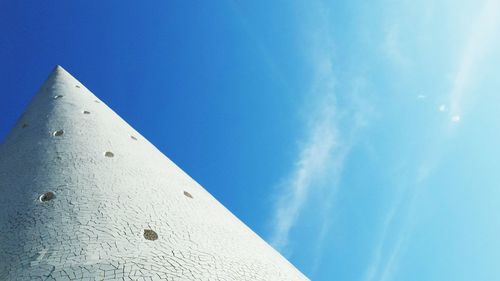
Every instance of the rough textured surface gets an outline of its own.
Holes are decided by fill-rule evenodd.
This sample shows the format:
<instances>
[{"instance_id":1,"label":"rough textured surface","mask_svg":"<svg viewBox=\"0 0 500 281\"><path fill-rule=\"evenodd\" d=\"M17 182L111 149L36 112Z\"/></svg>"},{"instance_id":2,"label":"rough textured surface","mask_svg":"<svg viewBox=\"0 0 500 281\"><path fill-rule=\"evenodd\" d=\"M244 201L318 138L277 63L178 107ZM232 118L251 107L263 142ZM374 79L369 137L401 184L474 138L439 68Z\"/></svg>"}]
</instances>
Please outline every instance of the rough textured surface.
<instances>
[{"instance_id":1,"label":"rough textured surface","mask_svg":"<svg viewBox=\"0 0 500 281\"><path fill-rule=\"evenodd\" d=\"M235 217L208 193L61 67L56 67L0 148L0 272L0 280L274 280L308 280L298 270Z\"/></svg>"}]
</instances>

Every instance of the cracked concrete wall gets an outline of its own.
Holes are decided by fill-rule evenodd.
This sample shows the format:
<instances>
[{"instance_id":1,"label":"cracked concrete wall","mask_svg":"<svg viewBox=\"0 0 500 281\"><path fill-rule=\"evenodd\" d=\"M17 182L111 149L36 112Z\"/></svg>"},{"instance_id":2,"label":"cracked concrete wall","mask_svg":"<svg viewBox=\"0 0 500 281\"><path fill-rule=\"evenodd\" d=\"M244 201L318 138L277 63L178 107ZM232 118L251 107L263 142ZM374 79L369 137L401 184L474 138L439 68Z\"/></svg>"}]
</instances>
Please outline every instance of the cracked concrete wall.
<instances>
[{"instance_id":1,"label":"cracked concrete wall","mask_svg":"<svg viewBox=\"0 0 500 281\"><path fill-rule=\"evenodd\" d=\"M274 280L309 280L284 258L227 210L207 192L67 72L58 65L43 85L0 148L0 263L0 280Z\"/></svg>"}]
</instances>

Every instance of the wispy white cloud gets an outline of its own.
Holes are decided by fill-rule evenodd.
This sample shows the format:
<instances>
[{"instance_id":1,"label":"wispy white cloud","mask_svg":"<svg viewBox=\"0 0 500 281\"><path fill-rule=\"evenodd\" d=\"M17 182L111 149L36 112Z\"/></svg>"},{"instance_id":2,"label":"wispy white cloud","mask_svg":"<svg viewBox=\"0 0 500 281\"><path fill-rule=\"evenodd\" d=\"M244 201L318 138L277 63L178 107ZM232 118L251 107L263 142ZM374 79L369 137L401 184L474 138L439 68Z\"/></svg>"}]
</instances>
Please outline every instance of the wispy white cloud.
<instances>
[{"instance_id":1,"label":"wispy white cloud","mask_svg":"<svg viewBox=\"0 0 500 281\"><path fill-rule=\"evenodd\" d=\"M289 250L290 232L298 222L306 209L314 206L319 219L319 234L314 239L317 251L312 266L313 270L320 264L322 245L332 224L330 220L334 197L346 158L351 148L356 142L359 129L367 125L370 108L359 93L364 84L362 79L350 81L352 88L352 92L343 94L343 106L340 110L337 105L336 80L334 65L334 50L332 37L325 19L326 8L320 5L316 14L321 24L317 25L314 31L308 29L308 36L312 37L307 47L309 59L314 73L306 100L312 104L306 105L308 115L304 123L305 131L299 145L296 159L292 169L284 179L278 188L279 199L275 201L275 206L272 221L272 232L270 238L271 244L281 250ZM309 202L310 195L316 192L321 192L320 202ZM341 125L348 121L350 125L347 130Z\"/></svg>"},{"instance_id":2,"label":"wispy white cloud","mask_svg":"<svg viewBox=\"0 0 500 281\"><path fill-rule=\"evenodd\" d=\"M406 248L411 237L415 222L415 217L418 211L417 206L418 200L421 190L417 187L421 184L430 176L429 165L423 165L417 174L416 180L413 186L400 190L388 211L381 228L381 232L374 250L372 258L365 272L363 281L389 281L393 279L399 267L401 256ZM404 194L409 191L411 194L410 200L406 201Z\"/></svg>"},{"instance_id":3,"label":"wispy white cloud","mask_svg":"<svg viewBox=\"0 0 500 281\"><path fill-rule=\"evenodd\" d=\"M388 281L393 280L398 270L401 257L406 249L418 216L418 199L426 180L428 179L439 162L441 145L448 136L445 134L438 136L429 145L422 161L416 172L415 181L408 190L412 196L409 204L401 204L402 196L397 196L387 214L386 219L382 225L380 235L374 249L372 257L365 272L363 281ZM492 45L499 26L500 10L500 1L496 0L484 1L481 11L476 17L477 21L466 38L465 47L462 51L454 74L450 94L450 106L443 104L437 109L442 112L448 112L450 121L456 123L460 121L463 114L464 100L470 96L469 86L474 83L480 62ZM402 218L403 223L398 224L394 222L395 213L403 213L407 214Z\"/></svg>"},{"instance_id":4,"label":"wispy white cloud","mask_svg":"<svg viewBox=\"0 0 500 281\"><path fill-rule=\"evenodd\" d=\"M315 88L321 88L324 93L320 98L318 109L314 110L316 113L309 122L310 124L305 138L305 142L301 145L295 165L289 176L281 186L281 194L280 199L276 203L273 222L274 227L271 242L274 246L282 249L287 246L290 230L295 224L300 214L310 192L317 187L321 181L325 176L325 170L329 167L332 162L333 152L338 148L339 134L335 118L336 109L333 91L334 80L330 61L326 60L318 64L318 72L319 78Z\"/></svg>"},{"instance_id":5,"label":"wispy white cloud","mask_svg":"<svg viewBox=\"0 0 500 281\"><path fill-rule=\"evenodd\" d=\"M382 230L380 235L380 239L378 241L374 251L374 255L371 262L366 270L365 275L363 280L368 281L374 280L374 278L378 275L378 271L380 270L383 257L384 249L385 244L387 243L386 239L388 235L389 231L394 219L396 213L397 207L396 205L392 205L390 210L387 214L385 219L382 225Z\"/></svg>"},{"instance_id":6,"label":"wispy white cloud","mask_svg":"<svg viewBox=\"0 0 500 281\"><path fill-rule=\"evenodd\" d=\"M500 15L500 1L496 0L489 0L484 3L480 14L476 17L477 21L473 29L468 35L465 47L458 62L458 66L454 75L453 84L450 96L450 114L452 123L460 121L460 116L463 115L462 110L463 101L468 91L468 87L472 84L477 77L476 73L478 65L491 47L497 33Z\"/></svg>"},{"instance_id":7,"label":"wispy white cloud","mask_svg":"<svg viewBox=\"0 0 500 281\"><path fill-rule=\"evenodd\" d=\"M287 247L290 230L295 224L300 214L304 204L309 194L317 185L319 180L324 177L325 171L331 161L332 153L337 145L338 134L334 119L335 106L331 98L326 98L325 102L320 110L321 112L308 133L307 140L300 150L298 159L293 170L290 174L289 178L285 180L281 187L283 195L276 203L274 219L274 230L271 238L271 242L275 247L282 248Z\"/></svg>"},{"instance_id":8,"label":"wispy white cloud","mask_svg":"<svg viewBox=\"0 0 500 281\"><path fill-rule=\"evenodd\" d=\"M308 112L313 112L306 121L307 129L299 148L297 158L293 168L278 187L279 198L275 203L270 241L273 246L283 251L288 247L290 232L297 222L312 191L319 188L320 184L325 178L325 171L331 168L333 153L339 146L339 133L336 121L336 99L334 91L335 79L333 68L332 39L330 35L322 3L318 3L320 7L314 12L319 19L319 25L315 26L313 31L304 36L310 37L314 44L304 47L310 60L314 74L307 100L314 100Z\"/></svg>"},{"instance_id":9,"label":"wispy white cloud","mask_svg":"<svg viewBox=\"0 0 500 281\"><path fill-rule=\"evenodd\" d=\"M383 271L380 276L380 281L388 281L393 279L391 278L393 278L398 265L401 252L408 240L409 236L407 234L403 234L398 237L396 242L390 253Z\"/></svg>"},{"instance_id":10,"label":"wispy white cloud","mask_svg":"<svg viewBox=\"0 0 500 281\"><path fill-rule=\"evenodd\" d=\"M313 240L314 257L312 258L311 269L313 273L318 269L321 262L325 242L333 223L331 219L335 205L334 201L338 188L345 162L352 148L356 143L359 137L361 129L368 125L371 108L361 94L364 88L362 79L352 81L352 90L349 94L348 106L339 109L336 102L334 70L331 56L324 52L322 56L317 56L315 61L316 69L315 81L308 96L316 100L314 109L307 112L316 112L310 115L305 136L301 145L293 168L279 187L280 198L275 203L274 216L272 221L273 231L270 240L272 245L285 252L291 252L289 245L290 233L296 224L303 220L307 221L311 218L301 218L302 213L309 208L314 208L319 230ZM310 200L312 192L316 194L315 201ZM348 123L347 129L341 125ZM318 194L322 194L318 202Z\"/></svg>"}]
</instances>

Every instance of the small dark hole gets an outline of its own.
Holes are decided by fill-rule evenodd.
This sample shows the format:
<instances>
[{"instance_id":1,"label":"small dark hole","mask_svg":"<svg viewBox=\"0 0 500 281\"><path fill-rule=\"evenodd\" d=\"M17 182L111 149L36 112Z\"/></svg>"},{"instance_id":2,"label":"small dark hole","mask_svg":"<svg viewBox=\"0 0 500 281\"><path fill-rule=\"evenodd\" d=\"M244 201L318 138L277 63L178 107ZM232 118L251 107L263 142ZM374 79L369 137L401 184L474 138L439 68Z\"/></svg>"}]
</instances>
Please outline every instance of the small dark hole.
<instances>
[{"instance_id":1,"label":"small dark hole","mask_svg":"<svg viewBox=\"0 0 500 281\"><path fill-rule=\"evenodd\" d=\"M58 95L54 96L54 99L58 99L63 97L63 95Z\"/></svg>"},{"instance_id":2,"label":"small dark hole","mask_svg":"<svg viewBox=\"0 0 500 281\"><path fill-rule=\"evenodd\" d=\"M193 197L189 192L185 191L184 190L184 194L186 197L193 198Z\"/></svg>"},{"instance_id":3,"label":"small dark hole","mask_svg":"<svg viewBox=\"0 0 500 281\"><path fill-rule=\"evenodd\" d=\"M43 194L39 197L40 202L41 201L42 202L46 202L51 200L55 198L55 194L52 192L47 192Z\"/></svg>"},{"instance_id":4,"label":"small dark hole","mask_svg":"<svg viewBox=\"0 0 500 281\"><path fill-rule=\"evenodd\" d=\"M90 114L90 111L83 111L83 114Z\"/></svg>"},{"instance_id":5,"label":"small dark hole","mask_svg":"<svg viewBox=\"0 0 500 281\"><path fill-rule=\"evenodd\" d=\"M22 125L22 128L24 128L28 127L28 123L27 125L26 123Z\"/></svg>"},{"instance_id":6,"label":"small dark hole","mask_svg":"<svg viewBox=\"0 0 500 281\"><path fill-rule=\"evenodd\" d=\"M80 88L80 86L79 85L75 85L76 88Z\"/></svg>"},{"instance_id":7,"label":"small dark hole","mask_svg":"<svg viewBox=\"0 0 500 281\"><path fill-rule=\"evenodd\" d=\"M134 136L132 134L131 137L130 135L131 139L136 140L138 139Z\"/></svg>"},{"instance_id":8,"label":"small dark hole","mask_svg":"<svg viewBox=\"0 0 500 281\"><path fill-rule=\"evenodd\" d=\"M105 152L105 156L110 158L114 157L114 153L107 151L109 152Z\"/></svg>"},{"instance_id":9,"label":"small dark hole","mask_svg":"<svg viewBox=\"0 0 500 281\"><path fill-rule=\"evenodd\" d=\"M96 103L101 103L97 100L93 101Z\"/></svg>"},{"instance_id":10,"label":"small dark hole","mask_svg":"<svg viewBox=\"0 0 500 281\"><path fill-rule=\"evenodd\" d=\"M150 229L144 229L144 234L143 234L145 239L153 241L158 239L158 234L154 231Z\"/></svg>"},{"instance_id":11,"label":"small dark hole","mask_svg":"<svg viewBox=\"0 0 500 281\"><path fill-rule=\"evenodd\" d=\"M53 136L61 136L65 133L64 132L63 130L57 130L59 131L55 131L53 134Z\"/></svg>"}]
</instances>

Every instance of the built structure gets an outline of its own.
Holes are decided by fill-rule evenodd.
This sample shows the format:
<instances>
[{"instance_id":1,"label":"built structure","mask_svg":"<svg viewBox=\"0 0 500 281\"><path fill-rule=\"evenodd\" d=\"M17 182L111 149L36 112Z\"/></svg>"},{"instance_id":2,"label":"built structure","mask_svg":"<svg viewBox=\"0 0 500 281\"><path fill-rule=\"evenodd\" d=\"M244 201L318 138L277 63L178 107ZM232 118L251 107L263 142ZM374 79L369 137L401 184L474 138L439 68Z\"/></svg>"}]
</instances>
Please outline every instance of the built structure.
<instances>
[{"instance_id":1,"label":"built structure","mask_svg":"<svg viewBox=\"0 0 500 281\"><path fill-rule=\"evenodd\" d=\"M57 66L43 85L0 148L0 280L254 280L287 281L309 280L277 252L226 209L205 190L61 67Z\"/></svg>"}]
</instances>

